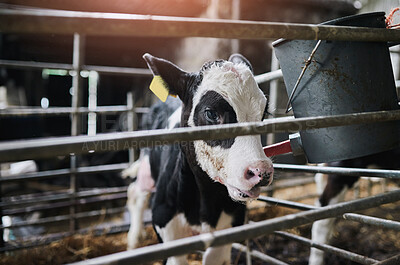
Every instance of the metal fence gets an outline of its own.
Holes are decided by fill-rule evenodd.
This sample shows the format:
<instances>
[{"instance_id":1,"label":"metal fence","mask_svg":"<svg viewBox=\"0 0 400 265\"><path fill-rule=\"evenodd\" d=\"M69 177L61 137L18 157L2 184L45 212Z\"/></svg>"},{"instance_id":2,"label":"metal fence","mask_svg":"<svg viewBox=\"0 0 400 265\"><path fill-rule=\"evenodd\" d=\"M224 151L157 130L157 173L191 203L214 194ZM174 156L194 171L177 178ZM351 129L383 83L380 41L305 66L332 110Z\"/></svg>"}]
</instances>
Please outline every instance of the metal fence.
<instances>
[{"instance_id":1,"label":"metal fence","mask_svg":"<svg viewBox=\"0 0 400 265\"><path fill-rule=\"evenodd\" d=\"M400 120L400 111L385 111L334 116L296 119L274 119L256 123L227 125L199 128L181 128L173 130L126 132L88 136L78 135L78 127L81 114L128 113L129 130L133 130L132 119L133 112L144 113L147 109L134 107L132 95L128 95L128 106L114 106L87 108L79 106L78 92L81 88L82 77L77 73L73 77L73 99L71 108L50 108L45 110L32 108L24 108L0 110L0 117L12 117L34 115L71 115L71 137L43 138L24 141L0 142L0 162L18 161L28 159L48 158L57 155L71 155L71 168L10 176L0 177L0 184L11 182L19 182L64 176L70 176L70 188L63 192L49 192L37 196L30 194L17 198L1 198L0 209L0 216L17 214L59 207L69 207L69 214L31 221L20 221L9 226L2 224L0 227L1 235L5 229L30 225L44 224L69 220L70 230L66 232L28 240L19 244L8 244L0 240L0 251L7 251L44 244L83 231L77 229L78 219L105 214L100 210L77 213L76 205L126 198L126 187L77 191L76 186L76 178L83 174L119 171L127 167L129 163L83 167L77 165L75 157L82 154L114 151L202 139L219 139L241 135L276 133L354 124ZM279 38L360 41L400 41L400 31L394 30L358 28L352 27L261 22L152 16L63 11L11 9L0 9L0 32L9 33L61 33L74 35L73 56L73 64L61 64L0 60L0 66L9 68L30 69L65 69L79 73L84 70L126 75L149 75L150 71L142 69L96 66L86 66L82 64L85 35L126 36L210 37L240 39L274 39ZM75 264L136 264L205 249L209 247L240 241L265 234L275 233L279 236L286 237L363 264L384 264L400 258L396 256L386 261L379 261L323 244L316 244L308 239L277 231L298 226L322 219L344 215L344 218L386 227L390 229L399 229L399 223L391 221L350 214L352 211L370 208L400 200L400 189L390 192L331 206L317 208L309 205L263 197L259 199L264 202L302 210L302 212L219 231L102 257ZM285 171L316 172L400 179L400 170L354 169L275 164L275 169ZM255 77L258 82L267 82L281 77L280 70ZM250 255L275 264L286 264L257 251L250 251ZM107 230L112 233L127 230L127 224ZM120 213L124 211L124 207L106 210L110 214ZM236 248L243 250L243 246L235 244ZM57 28L48 25L63 25ZM133 161L132 151L129 162ZM97 229L101 234L105 229Z\"/></svg>"}]
</instances>

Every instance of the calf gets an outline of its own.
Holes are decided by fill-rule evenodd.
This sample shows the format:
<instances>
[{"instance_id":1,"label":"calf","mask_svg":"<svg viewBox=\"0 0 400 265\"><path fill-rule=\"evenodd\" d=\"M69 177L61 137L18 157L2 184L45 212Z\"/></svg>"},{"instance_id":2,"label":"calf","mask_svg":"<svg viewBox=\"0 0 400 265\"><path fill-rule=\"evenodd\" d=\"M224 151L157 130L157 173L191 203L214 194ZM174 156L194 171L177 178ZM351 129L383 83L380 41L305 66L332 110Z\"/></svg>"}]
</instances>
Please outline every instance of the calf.
<instances>
[{"instance_id":1,"label":"calf","mask_svg":"<svg viewBox=\"0 0 400 265\"><path fill-rule=\"evenodd\" d=\"M319 195L321 194L318 201L318 206L325 206L335 204L343 201L347 190L349 189L358 181L359 177L332 174L326 175L318 173L316 176L316 181ZM389 169L400 169L400 162L399 158L400 154L400 149L395 149L390 151L364 157L353 159L330 163L327 165L332 166L355 168L365 168L369 167ZM314 222L312 229L312 241L320 243L328 243L331 236L334 224L335 218L330 218ZM324 252L315 248L311 248L309 263L309 265L320 265L324 264Z\"/></svg>"},{"instance_id":2,"label":"calf","mask_svg":"<svg viewBox=\"0 0 400 265\"><path fill-rule=\"evenodd\" d=\"M139 165L136 166L138 177L134 187L130 188L131 203L137 202L131 210L139 210L145 203L133 194L150 193L155 182L155 192L151 204L153 225L161 241L165 242L200 233L213 231L243 224L245 215L245 202L256 199L259 195L261 186L269 185L273 178L273 168L271 160L265 156L259 135L255 136L240 136L222 140L202 140L142 150ZM145 54L144 58L154 75L161 77L169 93L178 96L182 103L180 107L171 107L173 103L171 99L152 108L153 123L148 123L147 128L157 128L194 127L208 125L261 121L266 107L266 98L255 81L250 63L243 56L236 54L231 56L228 61L222 60L206 63L199 72L187 73L168 61ZM203 257L203 264L230 264L231 245L207 249ZM167 264L187 264L185 256L168 258ZM141 220L135 220L139 223L131 225L136 228L141 225ZM153 181L142 180L151 176ZM171 114L170 118L165 114Z\"/></svg>"}]
</instances>

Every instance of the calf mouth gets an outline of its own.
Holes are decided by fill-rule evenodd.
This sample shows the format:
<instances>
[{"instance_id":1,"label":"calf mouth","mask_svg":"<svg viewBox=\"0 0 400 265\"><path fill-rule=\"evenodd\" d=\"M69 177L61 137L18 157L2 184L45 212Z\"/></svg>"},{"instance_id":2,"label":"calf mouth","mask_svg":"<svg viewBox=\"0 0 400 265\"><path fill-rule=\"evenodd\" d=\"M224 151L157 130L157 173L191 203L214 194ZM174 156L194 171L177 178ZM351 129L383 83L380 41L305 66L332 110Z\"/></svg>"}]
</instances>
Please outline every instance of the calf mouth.
<instances>
[{"instance_id":1,"label":"calf mouth","mask_svg":"<svg viewBox=\"0 0 400 265\"><path fill-rule=\"evenodd\" d=\"M227 186L229 194L235 200L244 201L257 199L259 197L261 190L261 188L259 187L253 187L252 189L248 190L243 190L232 186L228 184Z\"/></svg>"},{"instance_id":2,"label":"calf mouth","mask_svg":"<svg viewBox=\"0 0 400 265\"><path fill-rule=\"evenodd\" d=\"M257 199L259 196L261 191L261 187L263 187L267 186L271 184L273 180L272 173L268 173L264 176L263 176L262 180L249 190L240 189L227 183L225 183L226 186L230 195L234 200L245 201Z\"/></svg>"}]
</instances>

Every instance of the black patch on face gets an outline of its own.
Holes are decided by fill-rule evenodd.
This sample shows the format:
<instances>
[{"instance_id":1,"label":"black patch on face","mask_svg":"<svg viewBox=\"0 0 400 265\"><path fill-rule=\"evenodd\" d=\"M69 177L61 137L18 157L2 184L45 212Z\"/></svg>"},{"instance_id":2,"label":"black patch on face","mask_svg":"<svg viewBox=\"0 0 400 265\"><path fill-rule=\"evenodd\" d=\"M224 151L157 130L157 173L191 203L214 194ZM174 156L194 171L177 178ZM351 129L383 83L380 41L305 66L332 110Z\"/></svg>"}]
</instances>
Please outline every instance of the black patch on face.
<instances>
[{"instance_id":1,"label":"black patch on face","mask_svg":"<svg viewBox=\"0 0 400 265\"><path fill-rule=\"evenodd\" d=\"M222 124L237 123L237 117L235 112L230 104L218 93L214 91L209 91L204 94L195 108L193 120L196 127L197 126L211 125ZM212 147L219 146L225 149L230 148L233 144L236 138L228 138L230 139L216 140L211 140L205 142Z\"/></svg>"}]
</instances>

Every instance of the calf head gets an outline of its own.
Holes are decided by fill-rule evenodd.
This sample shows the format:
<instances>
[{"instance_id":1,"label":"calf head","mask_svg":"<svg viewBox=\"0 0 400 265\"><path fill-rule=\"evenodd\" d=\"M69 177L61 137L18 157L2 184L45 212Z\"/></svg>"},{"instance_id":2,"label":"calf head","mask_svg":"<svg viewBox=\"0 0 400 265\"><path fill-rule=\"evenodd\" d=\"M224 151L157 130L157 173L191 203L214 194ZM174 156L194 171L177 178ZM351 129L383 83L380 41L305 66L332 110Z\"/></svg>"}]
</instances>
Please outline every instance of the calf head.
<instances>
[{"instance_id":1,"label":"calf head","mask_svg":"<svg viewBox=\"0 0 400 265\"><path fill-rule=\"evenodd\" d=\"M161 76L170 94L178 95L183 103L182 108L181 126L186 127L244 122L250 122L261 121L266 107L266 98L255 81L250 63L242 56L238 54L232 55L228 61L222 60L206 63L199 72L189 74L170 62L145 53L144 58L154 74ZM226 186L231 198L238 201L244 201L257 198L260 192L260 187L268 185L272 182L273 169L271 160L264 155L260 135L254 136L240 136L228 139L207 141L199 140L193 142L192 148L185 148L186 156L195 157L195 161L187 161L202 169L213 180L221 183Z\"/></svg>"}]
</instances>

